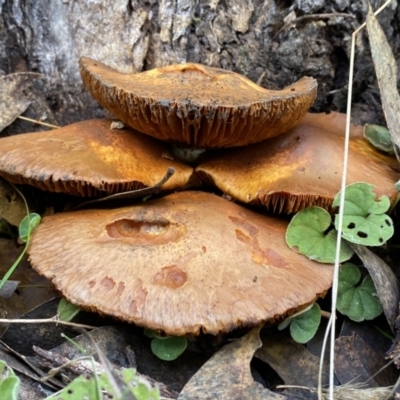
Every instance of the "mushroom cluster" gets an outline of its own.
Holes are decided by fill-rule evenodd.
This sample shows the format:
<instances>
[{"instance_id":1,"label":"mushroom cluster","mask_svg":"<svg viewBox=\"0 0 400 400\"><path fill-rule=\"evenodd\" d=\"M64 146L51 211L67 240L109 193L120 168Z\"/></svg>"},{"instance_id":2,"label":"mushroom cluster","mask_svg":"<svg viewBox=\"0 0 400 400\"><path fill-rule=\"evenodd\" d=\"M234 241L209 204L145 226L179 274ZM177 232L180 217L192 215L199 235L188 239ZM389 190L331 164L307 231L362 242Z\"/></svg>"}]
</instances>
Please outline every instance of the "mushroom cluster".
<instances>
[{"instance_id":1,"label":"mushroom cluster","mask_svg":"<svg viewBox=\"0 0 400 400\"><path fill-rule=\"evenodd\" d=\"M83 82L94 97L128 127L114 130L110 119L89 120L47 132L31 133L0 139L0 175L11 182L29 184L48 191L68 193L77 196L103 196L157 186L164 195L116 209L87 209L46 216L35 231L28 251L32 265L39 273L49 278L68 300L84 308L115 316L141 326L174 335L227 332L235 328L279 320L307 306L329 289L332 278L332 267L309 260L289 249L285 242L286 221L270 214L294 213L309 205L318 205L329 209L340 186L341 161L343 144L342 130L333 116L306 115L316 96L316 80L304 78L281 91L265 90L237 73L195 64L174 65L132 75L123 75L96 61L82 57L80 65ZM349 183L365 180L374 185L376 193L394 198L397 173L390 168L391 158L372 149L354 127L350 147ZM186 151L209 149L192 166L175 158L169 147L171 143ZM171 167L175 172L169 180L162 179ZM257 212L226 198L257 207ZM224 197L210 193L211 189L225 193Z\"/></svg>"}]
</instances>

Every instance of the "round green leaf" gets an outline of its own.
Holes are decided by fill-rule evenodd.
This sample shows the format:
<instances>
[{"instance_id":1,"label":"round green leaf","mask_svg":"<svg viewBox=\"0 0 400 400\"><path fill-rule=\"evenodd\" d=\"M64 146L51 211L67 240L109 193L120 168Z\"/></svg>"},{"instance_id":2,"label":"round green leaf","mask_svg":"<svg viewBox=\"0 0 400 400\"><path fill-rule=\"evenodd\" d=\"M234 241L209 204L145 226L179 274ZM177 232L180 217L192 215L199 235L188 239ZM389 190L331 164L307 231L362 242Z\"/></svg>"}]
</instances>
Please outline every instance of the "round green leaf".
<instances>
[{"instance_id":1,"label":"round green leaf","mask_svg":"<svg viewBox=\"0 0 400 400\"><path fill-rule=\"evenodd\" d=\"M297 248L298 252L306 256L311 259L324 263L333 263L335 260L337 231L333 229L326 234L326 230L331 226L331 218L329 213L321 207L311 207L301 211L294 216L289 225L286 232L286 242L290 248ZM353 251L346 242L342 241L340 256L340 262L343 262L351 258Z\"/></svg>"},{"instance_id":2,"label":"round green leaf","mask_svg":"<svg viewBox=\"0 0 400 400\"><path fill-rule=\"evenodd\" d=\"M321 313L320 308L317 303L314 303L312 307L307 311L293 318L291 322L290 328L290 332L292 337L296 342L301 343L305 343L309 341L315 334L319 326L321 318Z\"/></svg>"},{"instance_id":3,"label":"round green leaf","mask_svg":"<svg viewBox=\"0 0 400 400\"><path fill-rule=\"evenodd\" d=\"M347 240L353 243L369 246L379 246L385 243L394 233L393 223L390 217L384 213L390 208L390 201L387 196L383 196L377 201L375 201L375 196L372 185L364 183L356 183L346 187L344 209L342 237ZM340 199L340 193L334 198L333 206L338 206ZM338 215L335 216L335 227L338 228Z\"/></svg>"},{"instance_id":4,"label":"round green leaf","mask_svg":"<svg viewBox=\"0 0 400 400\"><path fill-rule=\"evenodd\" d=\"M364 127L364 136L374 147L391 155L395 154L391 138L390 131L385 127L373 124L366 124Z\"/></svg>"},{"instance_id":5,"label":"round green leaf","mask_svg":"<svg viewBox=\"0 0 400 400\"><path fill-rule=\"evenodd\" d=\"M153 353L159 358L166 361L170 361L174 360L182 354L185 350L187 346L187 341L185 337L180 337L170 336L162 339L158 338L154 338L151 343L151 348Z\"/></svg>"},{"instance_id":6,"label":"round green leaf","mask_svg":"<svg viewBox=\"0 0 400 400\"><path fill-rule=\"evenodd\" d=\"M371 276L366 276L360 285L356 286L360 280L361 274L357 266L349 263L342 266L339 273L339 279L337 303L337 307L338 311L347 316L352 320L358 322L365 320L372 320L382 313L383 310L380 301L376 294L376 290L373 282Z\"/></svg>"},{"instance_id":7,"label":"round green leaf","mask_svg":"<svg viewBox=\"0 0 400 400\"><path fill-rule=\"evenodd\" d=\"M40 222L41 218L40 214L34 213L30 213L30 214L24 217L19 226L19 236L22 241L26 242L28 239L29 233L30 235Z\"/></svg>"}]
</instances>

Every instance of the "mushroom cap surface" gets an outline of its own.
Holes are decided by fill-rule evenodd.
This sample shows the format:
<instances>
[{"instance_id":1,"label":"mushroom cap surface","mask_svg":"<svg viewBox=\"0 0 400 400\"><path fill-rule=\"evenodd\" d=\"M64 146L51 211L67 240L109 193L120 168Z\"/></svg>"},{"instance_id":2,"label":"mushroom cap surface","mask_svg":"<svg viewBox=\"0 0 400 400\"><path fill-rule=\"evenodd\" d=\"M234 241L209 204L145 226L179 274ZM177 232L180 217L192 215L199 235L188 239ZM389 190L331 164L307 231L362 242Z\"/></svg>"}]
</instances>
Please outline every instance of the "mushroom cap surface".
<instances>
[{"instance_id":1,"label":"mushroom cap surface","mask_svg":"<svg viewBox=\"0 0 400 400\"><path fill-rule=\"evenodd\" d=\"M162 187L166 190L180 189L188 183L193 173L193 169L179 162L163 158L162 154L167 151L167 146L163 143L127 127L123 129L110 129L112 119L99 119L80 122L50 131L22 134L0 139L0 175L12 183L21 184L29 184L44 190L66 193L79 196L94 196L102 194L110 194L153 186L161 180L169 167L174 167L175 173Z\"/></svg>"},{"instance_id":2,"label":"mushroom cap surface","mask_svg":"<svg viewBox=\"0 0 400 400\"><path fill-rule=\"evenodd\" d=\"M343 158L344 138L318 128L303 123L276 138L240 149L226 149L199 165L195 170L201 179L214 185L233 198L254 205L263 205L273 212L293 213L310 206L318 206L329 209L335 196L340 191ZM362 137L357 136L350 139L349 158L347 177L347 184L364 181L376 186L374 191L378 197L385 195L394 200L398 193L394 186L398 179L398 173L389 166L397 160L376 150Z\"/></svg>"},{"instance_id":3,"label":"mushroom cap surface","mask_svg":"<svg viewBox=\"0 0 400 400\"><path fill-rule=\"evenodd\" d=\"M257 325L263 321L281 319L310 303L330 288L332 277L332 266L319 264L304 257L289 249L285 242L286 221L258 214L218 196L203 192L186 191L168 195L159 199L113 210L87 210L56 214L44 218L34 232L28 251L32 265L41 274L49 278L68 300L84 308L114 316L150 329L159 330L171 335L197 334L201 331L212 334L229 331L237 327Z\"/></svg>"},{"instance_id":4,"label":"mushroom cap surface","mask_svg":"<svg viewBox=\"0 0 400 400\"><path fill-rule=\"evenodd\" d=\"M315 79L306 77L280 91L264 89L243 76L233 72L192 63L167 66L136 74L122 74L97 61L82 57L80 61L80 69L83 82L94 98L126 124L142 132L159 139L186 144L190 147L205 148L213 148L242 146L276 136L298 123L310 107L316 97L317 83Z\"/></svg>"}]
</instances>

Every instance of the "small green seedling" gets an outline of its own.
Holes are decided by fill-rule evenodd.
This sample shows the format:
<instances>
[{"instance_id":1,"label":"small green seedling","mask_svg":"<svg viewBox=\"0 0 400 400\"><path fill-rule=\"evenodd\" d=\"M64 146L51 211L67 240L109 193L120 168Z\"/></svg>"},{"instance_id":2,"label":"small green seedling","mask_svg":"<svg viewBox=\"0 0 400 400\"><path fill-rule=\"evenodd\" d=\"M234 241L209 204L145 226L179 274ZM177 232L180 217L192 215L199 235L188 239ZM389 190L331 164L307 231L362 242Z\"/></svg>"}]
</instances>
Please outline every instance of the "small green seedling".
<instances>
[{"instance_id":1,"label":"small green seedling","mask_svg":"<svg viewBox=\"0 0 400 400\"><path fill-rule=\"evenodd\" d=\"M350 242L367 246L379 246L385 243L394 233L393 223L390 217L384 213L390 208L390 201L387 196L383 196L376 201L373 191L373 185L362 183L355 183L346 187L344 209L342 237ZM340 198L340 193L334 198L333 207L339 206ZM335 226L337 229L338 223L338 215L335 216Z\"/></svg>"},{"instance_id":2,"label":"small green seedling","mask_svg":"<svg viewBox=\"0 0 400 400\"><path fill-rule=\"evenodd\" d=\"M151 344L152 353L162 360L167 361L172 361L179 357L186 349L187 345L187 341L185 337L169 336L163 336L157 335L154 331L145 329L144 334L152 339Z\"/></svg>"},{"instance_id":3,"label":"small green seedling","mask_svg":"<svg viewBox=\"0 0 400 400\"><path fill-rule=\"evenodd\" d=\"M376 148L390 155L394 155L394 151L393 144L391 138L390 131L385 127L373 124L366 124L363 131L364 137Z\"/></svg>"},{"instance_id":4,"label":"small green seedling","mask_svg":"<svg viewBox=\"0 0 400 400\"><path fill-rule=\"evenodd\" d=\"M301 343L306 343L313 338L320 324L321 316L321 311L319 305L315 303L300 312L293 315L283 321L278 327L279 330L283 330L290 325L290 332L292 337L296 342Z\"/></svg>"},{"instance_id":5,"label":"small green seedling","mask_svg":"<svg viewBox=\"0 0 400 400\"><path fill-rule=\"evenodd\" d=\"M1 289L20 263L26 252L28 247L31 233L36 228L39 223L41 218L38 214L34 213L30 213L24 217L19 226L19 235L21 240L25 242L25 246L23 250L20 255L1 280L0 283L0 289ZM24 199L27 208L26 200Z\"/></svg>"},{"instance_id":6,"label":"small green seedling","mask_svg":"<svg viewBox=\"0 0 400 400\"><path fill-rule=\"evenodd\" d=\"M318 207L310 207L299 212L293 217L286 231L286 241L290 248L297 248L298 252L313 260L323 263L333 263L335 259L337 231L331 228L326 234L326 231L331 227L332 223L330 214L322 208ZM353 251L347 243L342 241L340 257L340 263L348 260L353 256Z\"/></svg>"},{"instance_id":7,"label":"small green seedling","mask_svg":"<svg viewBox=\"0 0 400 400\"><path fill-rule=\"evenodd\" d=\"M0 360L0 394L2 399L13 400L17 400L19 391L20 384L20 380L15 374L13 370L7 365L5 361Z\"/></svg>"},{"instance_id":8,"label":"small green seedling","mask_svg":"<svg viewBox=\"0 0 400 400\"><path fill-rule=\"evenodd\" d=\"M110 383L106 373L104 372L96 377L90 377L80 376L74 380L62 390L47 398L46 400L64 400L87 399L94 399L117 398L114 387ZM137 375L135 369L123 369L120 371L116 371L122 380L124 386L120 388L121 392L126 396L128 394L133 395L136 400L159 400L160 396L159 389L152 387L148 381ZM131 398L130 395L125 398Z\"/></svg>"},{"instance_id":9,"label":"small green seedling","mask_svg":"<svg viewBox=\"0 0 400 400\"><path fill-rule=\"evenodd\" d=\"M57 314L60 320L68 322L72 320L80 311L79 307L69 302L64 298L62 298L59 303L57 309Z\"/></svg>"},{"instance_id":10,"label":"small green seedling","mask_svg":"<svg viewBox=\"0 0 400 400\"><path fill-rule=\"evenodd\" d=\"M337 310L354 321L359 322L366 320L372 320L381 314L383 310L380 301L376 294L376 290L372 279L368 274L359 285L361 273L358 267L350 263L346 263L341 268L339 272L339 281L337 303Z\"/></svg>"}]
</instances>

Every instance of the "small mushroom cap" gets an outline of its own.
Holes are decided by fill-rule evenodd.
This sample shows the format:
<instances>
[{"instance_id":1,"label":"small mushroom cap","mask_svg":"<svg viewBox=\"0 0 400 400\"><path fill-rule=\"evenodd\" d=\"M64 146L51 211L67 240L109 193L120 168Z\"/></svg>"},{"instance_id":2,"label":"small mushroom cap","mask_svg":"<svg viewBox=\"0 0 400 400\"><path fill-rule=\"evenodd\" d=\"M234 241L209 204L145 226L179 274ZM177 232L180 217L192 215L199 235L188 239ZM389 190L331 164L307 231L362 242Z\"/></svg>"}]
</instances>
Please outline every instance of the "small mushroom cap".
<instances>
[{"instance_id":1,"label":"small mushroom cap","mask_svg":"<svg viewBox=\"0 0 400 400\"><path fill-rule=\"evenodd\" d=\"M215 195L203 192L186 191L172 194L162 198L133 206L110 210L88 210L57 214L44 218L33 234L29 249L30 261L37 271L51 280L69 301L87 309L111 315L150 329L161 330L170 335L197 334L201 331L213 334L229 331L237 327L255 325L265 321L279 319L305 306L327 291L332 281L332 266L319 264L304 257L289 249L285 242L287 222L255 213Z\"/></svg>"},{"instance_id":2,"label":"small mushroom cap","mask_svg":"<svg viewBox=\"0 0 400 400\"><path fill-rule=\"evenodd\" d=\"M168 150L165 144L129 128L119 129L110 129L112 120L106 119L84 121L51 131L22 134L0 139L0 175L12 183L29 184L44 190L66 193L79 196L94 196L102 194L111 194L123 191L135 190L154 185L162 179L169 167L174 167L175 173L162 187L166 190L179 189L187 184L193 173L192 168L179 162L163 158L162 154Z\"/></svg>"},{"instance_id":3,"label":"small mushroom cap","mask_svg":"<svg viewBox=\"0 0 400 400\"><path fill-rule=\"evenodd\" d=\"M99 62L83 57L80 62L82 80L94 98L126 124L142 132L159 139L186 144L190 147L207 148L242 146L276 136L298 123L310 107L316 97L317 83L313 78L306 77L280 91L266 90L244 77L233 72L192 63L168 66L136 74L127 75L119 73Z\"/></svg>"},{"instance_id":4,"label":"small mushroom cap","mask_svg":"<svg viewBox=\"0 0 400 400\"><path fill-rule=\"evenodd\" d=\"M301 124L278 137L245 148L225 150L197 167L196 171L201 179L216 186L233 198L249 204L262 205L275 212L293 213L310 206L318 206L329 209L335 196L340 189L343 158L344 138L305 124ZM394 184L398 179L398 174L389 165L396 163L395 159L377 151L363 138L356 136L350 140L349 158L347 178L347 184L364 181L375 186L374 192L379 196L388 195L393 201L397 194Z\"/></svg>"}]
</instances>

